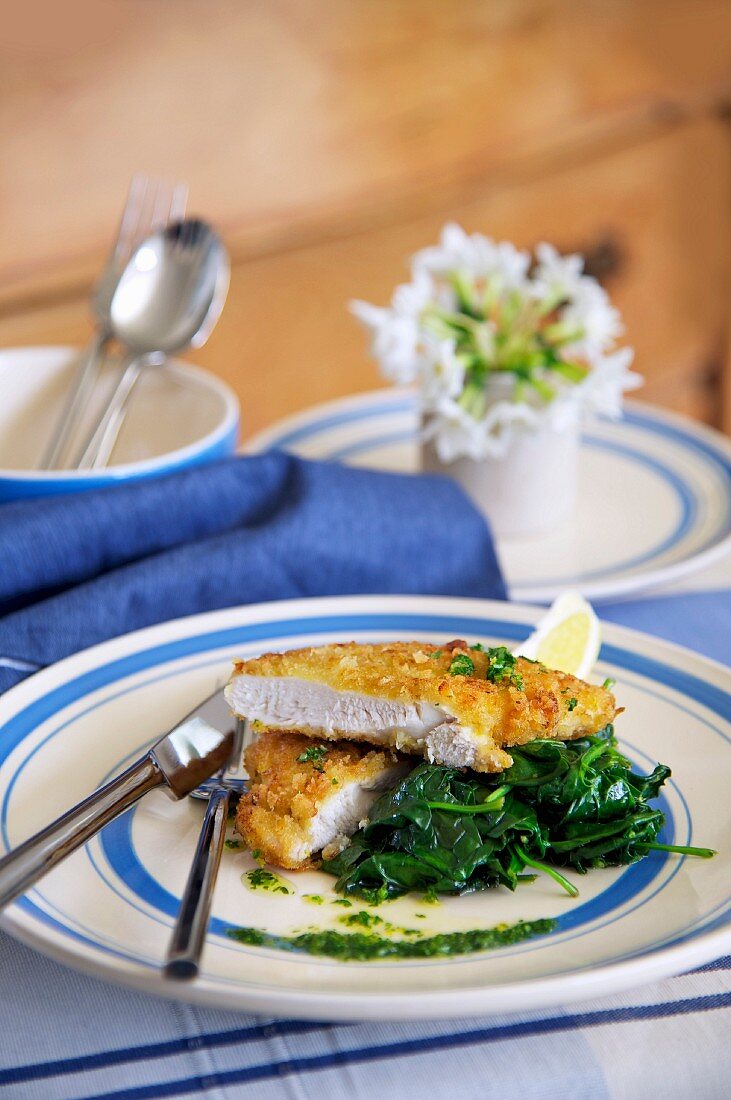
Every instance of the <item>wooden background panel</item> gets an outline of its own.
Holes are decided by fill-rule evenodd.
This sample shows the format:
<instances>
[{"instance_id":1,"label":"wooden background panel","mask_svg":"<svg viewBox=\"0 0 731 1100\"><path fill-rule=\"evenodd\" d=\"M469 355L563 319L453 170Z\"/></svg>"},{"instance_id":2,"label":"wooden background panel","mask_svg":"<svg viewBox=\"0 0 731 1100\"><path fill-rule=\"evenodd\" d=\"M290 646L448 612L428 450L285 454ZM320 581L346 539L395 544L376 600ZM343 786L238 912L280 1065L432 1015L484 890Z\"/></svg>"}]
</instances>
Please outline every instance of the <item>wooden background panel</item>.
<instances>
[{"instance_id":1,"label":"wooden background panel","mask_svg":"<svg viewBox=\"0 0 731 1100\"><path fill-rule=\"evenodd\" d=\"M16 4L5 18L0 53L0 302L16 305L88 286L106 246L132 170L138 167L190 180L193 206L221 224L239 259L391 222L414 210L438 210L464 193L465 184L508 184L627 134L702 110L731 88L731 7L726 0L584 0L459 0L267 0L68 0L63 4Z\"/></svg>"},{"instance_id":2,"label":"wooden background panel","mask_svg":"<svg viewBox=\"0 0 731 1100\"><path fill-rule=\"evenodd\" d=\"M253 430L282 414L322 399L379 384L379 378L366 353L366 338L345 308L353 296L384 304L395 284L406 276L406 257L435 238L447 216L469 228L529 245L546 238L565 248L591 248L607 239L615 242L620 270L606 282L625 318L628 342L637 349L637 366L649 378L645 396L713 421L718 419L717 393L705 384L708 365L716 359L726 334L731 153L720 123L700 122L587 163L520 186L485 188L481 199L396 224L237 266L219 337L208 349L211 366L234 382L247 408L247 422Z\"/></svg>"},{"instance_id":3,"label":"wooden background panel","mask_svg":"<svg viewBox=\"0 0 731 1100\"><path fill-rule=\"evenodd\" d=\"M236 264L225 312L208 345L190 357L230 381L242 399L246 435L314 402L383 384L367 355L366 338L345 307L352 296L384 304L394 285L406 276L405 259L416 249L434 240L445 218L454 217L467 227L528 245L546 237L563 248L581 248L599 256L603 245L616 269L606 282L625 318L628 342L637 349L637 366L648 378L643 396L716 423L719 419L719 391L708 375L725 346L729 276L729 195L731 191L731 152L721 121L703 120L670 131L519 186L485 186L481 198L442 211ZM83 296L0 319L0 344L82 341L90 328Z\"/></svg>"}]
</instances>

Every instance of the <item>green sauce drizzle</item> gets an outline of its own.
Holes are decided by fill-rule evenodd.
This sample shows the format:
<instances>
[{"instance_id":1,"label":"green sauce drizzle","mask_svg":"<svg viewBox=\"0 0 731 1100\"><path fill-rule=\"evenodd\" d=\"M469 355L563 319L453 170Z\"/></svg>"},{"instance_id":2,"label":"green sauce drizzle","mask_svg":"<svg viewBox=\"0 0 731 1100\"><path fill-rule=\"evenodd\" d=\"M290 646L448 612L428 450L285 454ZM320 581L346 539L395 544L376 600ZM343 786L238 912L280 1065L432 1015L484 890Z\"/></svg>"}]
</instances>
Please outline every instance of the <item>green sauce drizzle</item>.
<instances>
[{"instance_id":1,"label":"green sauce drizzle","mask_svg":"<svg viewBox=\"0 0 731 1100\"><path fill-rule=\"evenodd\" d=\"M519 922L515 925L450 933L443 933L415 940L395 940L370 932L345 933L334 930L323 930L292 935L276 935L257 928L245 927L229 931L229 937L243 944L339 959L343 961L365 961L377 959L442 957L469 954L509 946L537 936L549 934L557 923L550 918L529 922Z\"/></svg>"},{"instance_id":2,"label":"green sauce drizzle","mask_svg":"<svg viewBox=\"0 0 731 1100\"><path fill-rule=\"evenodd\" d=\"M262 867L260 867L244 873L241 880L253 890L262 890L270 893L287 895L295 893L280 876Z\"/></svg>"},{"instance_id":3,"label":"green sauce drizzle","mask_svg":"<svg viewBox=\"0 0 731 1100\"><path fill-rule=\"evenodd\" d=\"M388 936L399 935L409 937L423 937L424 933L419 929L396 926L374 913L363 910L337 918L339 923L347 927L358 927L368 929L378 928L381 933Z\"/></svg>"},{"instance_id":4,"label":"green sauce drizzle","mask_svg":"<svg viewBox=\"0 0 731 1100\"><path fill-rule=\"evenodd\" d=\"M349 927L358 926L369 929L379 925L383 926L387 923L381 917L374 913L370 913L365 910L360 910L354 913L345 915L338 918L339 922Z\"/></svg>"}]
</instances>

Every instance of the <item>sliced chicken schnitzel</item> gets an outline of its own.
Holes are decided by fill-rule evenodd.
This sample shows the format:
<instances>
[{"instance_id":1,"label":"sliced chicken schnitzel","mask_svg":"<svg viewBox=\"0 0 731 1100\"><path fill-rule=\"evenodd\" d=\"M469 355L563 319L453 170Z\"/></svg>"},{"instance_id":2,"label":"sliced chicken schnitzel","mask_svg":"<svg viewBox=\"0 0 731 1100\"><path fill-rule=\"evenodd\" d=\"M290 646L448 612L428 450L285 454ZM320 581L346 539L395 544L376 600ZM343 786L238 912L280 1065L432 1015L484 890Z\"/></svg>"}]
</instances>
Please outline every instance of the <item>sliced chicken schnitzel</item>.
<instances>
[{"instance_id":1,"label":"sliced chicken schnitzel","mask_svg":"<svg viewBox=\"0 0 731 1100\"><path fill-rule=\"evenodd\" d=\"M328 845L341 846L355 830L380 792L395 785L414 766L412 761L399 760L394 754L351 743L320 743L297 733L263 733L245 752L245 763L250 778L249 789L238 802L236 828L251 849L258 851L267 862L289 869L303 869L310 865L311 857Z\"/></svg>"},{"instance_id":2,"label":"sliced chicken schnitzel","mask_svg":"<svg viewBox=\"0 0 731 1100\"><path fill-rule=\"evenodd\" d=\"M497 773L513 763L508 748L539 738L568 740L594 733L613 720L618 709L611 692L523 658L514 658L504 646L486 650L457 640L441 647L426 643L340 644L267 655L237 662L225 695L233 711L269 729L296 729L313 738L357 740L426 757L430 762Z\"/></svg>"}]
</instances>

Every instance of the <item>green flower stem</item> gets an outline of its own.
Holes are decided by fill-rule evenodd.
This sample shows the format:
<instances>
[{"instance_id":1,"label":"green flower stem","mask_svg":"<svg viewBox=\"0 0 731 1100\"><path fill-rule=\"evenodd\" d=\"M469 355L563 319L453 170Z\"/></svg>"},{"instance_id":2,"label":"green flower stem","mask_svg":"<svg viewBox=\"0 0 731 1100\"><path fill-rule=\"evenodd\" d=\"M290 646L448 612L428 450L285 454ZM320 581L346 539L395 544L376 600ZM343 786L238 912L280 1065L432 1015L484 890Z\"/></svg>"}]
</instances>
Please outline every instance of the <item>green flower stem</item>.
<instances>
[{"instance_id":1,"label":"green flower stem","mask_svg":"<svg viewBox=\"0 0 731 1100\"><path fill-rule=\"evenodd\" d=\"M470 317L481 319L480 312L476 307L474 294L475 290L474 283L469 272L461 271L456 271L451 274L450 281L457 297L459 308Z\"/></svg>"},{"instance_id":2,"label":"green flower stem","mask_svg":"<svg viewBox=\"0 0 731 1100\"><path fill-rule=\"evenodd\" d=\"M589 372L587 367L574 363L566 361L559 361L551 367L556 373L573 383L580 383L586 378Z\"/></svg>"},{"instance_id":3,"label":"green flower stem","mask_svg":"<svg viewBox=\"0 0 731 1100\"><path fill-rule=\"evenodd\" d=\"M565 322L558 322L544 326L542 330L542 335L545 340L555 345L559 345L569 343L574 343L583 338L585 334L583 329L577 326L569 324Z\"/></svg>"},{"instance_id":4,"label":"green flower stem","mask_svg":"<svg viewBox=\"0 0 731 1100\"><path fill-rule=\"evenodd\" d=\"M486 399L484 389L480 384L468 384L458 399L458 403L464 408L466 412L477 420L484 414L486 406Z\"/></svg>"},{"instance_id":5,"label":"green flower stem","mask_svg":"<svg viewBox=\"0 0 731 1100\"><path fill-rule=\"evenodd\" d=\"M548 402L552 401L555 396L555 392L553 388L542 380L534 376L530 378L530 383L544 400Z\"/></svg>"}]
</instances>

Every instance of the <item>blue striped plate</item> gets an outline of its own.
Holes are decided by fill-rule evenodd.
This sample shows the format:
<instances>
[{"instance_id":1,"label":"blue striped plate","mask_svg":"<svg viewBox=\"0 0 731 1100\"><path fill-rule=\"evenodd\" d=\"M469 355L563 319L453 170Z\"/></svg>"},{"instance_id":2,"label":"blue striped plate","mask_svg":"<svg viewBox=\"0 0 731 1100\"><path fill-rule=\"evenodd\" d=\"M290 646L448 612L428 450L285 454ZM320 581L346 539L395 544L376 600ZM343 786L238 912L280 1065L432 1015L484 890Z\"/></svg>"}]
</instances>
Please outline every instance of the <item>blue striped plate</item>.
<instances>
[{"instance_id":1,"label":"blue striped plate","mask_svg":"<svg viewBox=\"0 0 731 1100\"><path fill-rule=\"evenodd\" d=\"M711 564L731 549L731 445L723 435L691 421L635 402L630 404L622 421L596 420L583 435L576 521L539 539L501 539L498 552L513 600L547 603L566 588L578 588L589 598L599 600L667 583ZM390 389L317 406L280 423L248 441L248 451L282 448L309 458L337 460L372 467L406 471L418 469L417 415L414 396L410 391Z\"/></svg>"},{"instance_id":2,"label":"blue striped plate","mask_svg":"<svg viewBox=\"0 0 731 1100\"><path fill-rule=\"evenodd\" d=\"M289 875L294 892L288 896L252 893L241 881L253 862L244 851L226 851L200 980L189 986L167 984L159 973L201 820L201 803L174 803L157 791L57 868L1 917L3 928L45 953L89 973L161 994L254 1011L326 1019L440 1017L535 1008L597 996L696 966L731 949L729 906L731 807L728 797L731 677L722 667L691 652L618 627L607 626L596 678L615 677L619 702L627 708L617 728L625 751L643 769L661 760L674 769L663 796L666 842L715 846L721 853L709 862L656 853L628 868L598 871L576 878L581 897L570 900L545 876L512 894L499 889L426 907L408 897L385 906L390 922L428 932L465 930L545 917L556 918L555 932L514 947L458 958L349 963L241 946L225 934L240 923L284 933L307 925L334 926L341 909L332 906L332 880L318 871ZM0 853L10 849L120 769L227 678L232 657L338 640L445 639L455 637L513 644L528 634L538 611L506 604L458 599L372 596L273 603L189 618L116 639L77 655L30 678L0 699ZM306 894L324 895L327 903L315 908L303 899Z\"/></svg>"}]
</instances>

